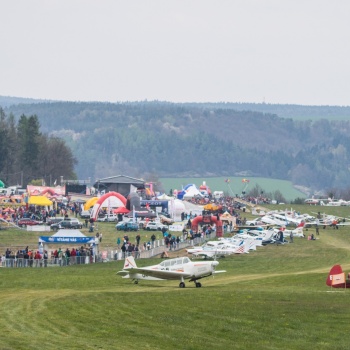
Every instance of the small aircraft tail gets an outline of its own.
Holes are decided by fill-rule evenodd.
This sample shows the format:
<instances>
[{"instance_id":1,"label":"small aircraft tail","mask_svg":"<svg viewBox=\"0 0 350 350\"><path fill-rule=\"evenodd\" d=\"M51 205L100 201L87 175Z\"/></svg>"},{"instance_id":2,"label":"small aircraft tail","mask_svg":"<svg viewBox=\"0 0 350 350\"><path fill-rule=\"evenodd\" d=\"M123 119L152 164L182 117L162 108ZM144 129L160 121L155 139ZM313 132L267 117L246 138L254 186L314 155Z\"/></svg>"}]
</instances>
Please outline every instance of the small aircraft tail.
<instances>
[{"instance_id":1,"label":"small aircraft tail","mask_svg":"<svg viewBox=\"0 0 350 350\"><path fill-rule=\"evenodd\" d=\"M130 257L126 257L125 260L123 270L129 269L132 268L137 268L137 265L133 257L134 256L128 256Z\"/></svg>"},{"instance_id":2,"label":"small aircraft tail","mask_svg":"<svg viewBox=\"0 0 350 350\"><path fill-rule=\"evenodd\" d=\"M244 243L240 245L234 250L234 254L239 254L248 253L247 246L247 245L248 244Z\"/></svg>"},{"instance_id":3,"label":"small aircraft tail","mask_svg":"<svg viewBox=\"0 0 350 350\"><path fill-rule=\"evenodd\" d=\"M303 220L302 223L301 221L297 227L298 228L303 228L305 226L305 222Z\"/></svg>"}]
</instances>

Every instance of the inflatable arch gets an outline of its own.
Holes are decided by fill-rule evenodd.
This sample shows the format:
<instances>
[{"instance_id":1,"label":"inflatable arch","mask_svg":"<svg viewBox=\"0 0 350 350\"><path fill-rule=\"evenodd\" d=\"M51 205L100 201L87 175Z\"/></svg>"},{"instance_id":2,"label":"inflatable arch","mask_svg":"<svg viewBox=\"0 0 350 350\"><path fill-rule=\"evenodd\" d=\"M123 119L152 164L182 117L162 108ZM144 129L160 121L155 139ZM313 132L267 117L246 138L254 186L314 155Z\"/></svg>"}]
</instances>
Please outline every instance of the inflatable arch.
<instances>
[{"instance_id":1,"label":"inflatable arch","mask_svg":"<svg viewBox=\"0 0 350 350\"><path fill-rule=\"evenodd\" d=\"M198 216L193 219L191 224L191 228L194 232L198 232L198 225L201 221L202 222L206 224L211 224L215 223L216 225L216 236L218 237L222 237L223 235L222 225L222 221L217 219L217 217L215 216L209 215L206 215L202 216Z\"/></svg>"},{"instance_id":2,"label":"inflatable arch","mask_svg":"<svg viewBox=\"0 0 350 350\"><path fill-rule=\"evenodd\" d=\"M108 193L99 198L95 204L94 205L92 210L91 217L92 218L96 221L98 216L99 211L101 207L125 207L126 203L126 198L122 195L116 192L108 192Z\"/></svg>"},{"instance_id":3,"label":"inflatable arch","mask_svg":"<svg viewBox=\"0 0 350 350\"><path fill-rule=\"evenodd\" d=\"M50 195L53 196L56 194L54 190L50 188L45 188L41 193L40 195L43 196L45 195L46 196Z\"/></svg>"}]
</instances>

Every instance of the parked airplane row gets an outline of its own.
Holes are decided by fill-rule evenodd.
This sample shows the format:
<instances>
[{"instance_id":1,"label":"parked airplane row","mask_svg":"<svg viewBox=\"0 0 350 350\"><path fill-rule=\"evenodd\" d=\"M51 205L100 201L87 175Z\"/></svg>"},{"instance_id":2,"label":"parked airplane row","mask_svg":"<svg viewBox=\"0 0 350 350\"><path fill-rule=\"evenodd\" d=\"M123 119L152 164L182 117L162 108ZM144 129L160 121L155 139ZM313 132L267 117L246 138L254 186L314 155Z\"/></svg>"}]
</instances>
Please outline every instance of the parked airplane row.
<instances>
[{"instance_id":1,"label":"parked airplane row","mask_svg":"<svg viewBox=\"0 0 350 350\"><path fill-rule=\"evenodd\" d=\"M338 225L339 226L350 225L349 219L326 214L314 213L317 216L312 216L308 214L301 214L291 210L279 211L275 210L266 213L252 220L246 222L246 226L280 226L284 227L291 226L301 227L320 226Z\"/></svg>"},{"instance_id":2,"label":"parked airplane row","mask_svg":"<svg viewBox=\"0 0 350 350\"><path fill-rule=\"evenodd\" d=\"M292 232L294 237L304 237L303 228L301 227L291 230L284 229L276 228L265 229L261 228L256 228L244 229L232 237L226 238L222 238L216 241L210 241L200 246L186 249L187 253L191 254L195 257L214 258L234 254L241 254L248 253L257 249L257 247L269 244L284 244L289 242L284 238L290 236Z\"/></svg>"},{"instance_id":3,"label":"parked airplane row","mask_svg":"<svg viewBox=\"0 0 350 350\"><path fill-rule=\"evenodd\" d=\"M332 206L348 206L350 205L350 201L346 201L342 199L335 199L329 198L325 199L319 198L320 199L315 198L305 199L305 204L313 205Z\"/></svg>"}]
</instances>

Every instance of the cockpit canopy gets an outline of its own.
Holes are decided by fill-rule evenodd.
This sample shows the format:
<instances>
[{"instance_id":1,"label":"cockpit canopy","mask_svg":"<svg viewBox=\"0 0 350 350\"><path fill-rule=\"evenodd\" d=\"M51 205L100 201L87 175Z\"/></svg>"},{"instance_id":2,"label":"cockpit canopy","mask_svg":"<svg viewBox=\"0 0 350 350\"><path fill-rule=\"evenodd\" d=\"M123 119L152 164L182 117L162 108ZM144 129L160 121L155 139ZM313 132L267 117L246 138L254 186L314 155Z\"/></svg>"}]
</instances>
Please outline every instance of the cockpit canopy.
<instances>
[{"instance_id":1,"label":"cockpit canopy","mask_svg":"<svg viewBox=\"0 0 350 350\"><path fill-rule=\"evenodd\" d=\"M164 267L168 267L176 265L182 265L190 262L190 259L187 257L180 257L182 258L178 258L166 260L161 263L160 262L160 266Z\"/></svg>"}]
</instances>

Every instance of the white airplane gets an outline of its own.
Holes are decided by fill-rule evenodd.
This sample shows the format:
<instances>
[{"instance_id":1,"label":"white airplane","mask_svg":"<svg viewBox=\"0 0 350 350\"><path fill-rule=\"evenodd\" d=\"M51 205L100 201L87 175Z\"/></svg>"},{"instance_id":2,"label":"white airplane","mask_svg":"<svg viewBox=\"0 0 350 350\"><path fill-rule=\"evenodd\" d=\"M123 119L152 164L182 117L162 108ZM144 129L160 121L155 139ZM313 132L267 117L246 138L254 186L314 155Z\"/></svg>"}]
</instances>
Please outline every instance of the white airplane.
<instances>
[{"instance_id":1,"label":"white airplane","mask_svg":"<svg viewBox=\"0 0 350 350\"><path fill-rule=\"evenodd\" d=\"M297 227L297 228L293 230L289 230L284 228L274 228L275 233L277 233L282 230L285 237L286 236L290 236L291 233L293 233L293 236L296 237L302 237L304 238L305 236L303 232L303 227Z\"/></svg>"},{"instance_id":2,"label":"white airplane","mask_svg":"<svg viewBox=\"0 0 350 350\"><path fill-rule=\"evenodd\" d=\"M218 246L217 248L211 249L205 249L194 252L191 254L196 257L201 256L205 258L212 258L224 256L234 254L239 254L248 253L248 245L246 249L246 242L242 241L242 244L239 246L234 245L230 243L228 243L223 246Z\"/></svg>"},{"instance_id":3,"label":"white airplane","mask_svg":"<svg viewBox=\"0 0 350 350\"><path fill-rule=\"evenodd\" d=\"M216 261L206 262L193 262L187 257L182 257L164 260L160 264L144 267L137 267L136 263L132 256L125 258L124 269L116 273L124 278L131 278L136 285L139 280L180 280L179 288L185 288L185 279L189 279L190 282L194 281L196 288L201 287L201 283L196 281L202 278L208 277L216 273L221 273L227 271L215 271L215 267L220 263Z\"/></svg>"},{"instance_id":4,"label":"white airplane","mask_svg":"<svg viewBox=\"0 0 350 350\"><path fill-rule=\"evenodd\" d=\"M186 252L190 254L197 253L195 252L200 252L204 250L215 250L222 247L226 245L226 243L223 239L222 241L209 241L200 246L196 246L191 248L186 249Z\"/></svg>"}]
</instances>

